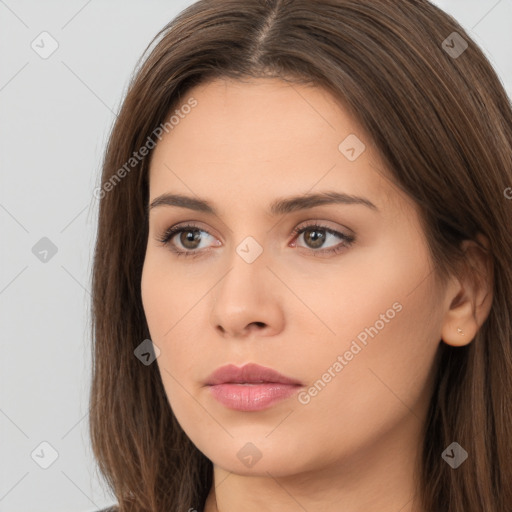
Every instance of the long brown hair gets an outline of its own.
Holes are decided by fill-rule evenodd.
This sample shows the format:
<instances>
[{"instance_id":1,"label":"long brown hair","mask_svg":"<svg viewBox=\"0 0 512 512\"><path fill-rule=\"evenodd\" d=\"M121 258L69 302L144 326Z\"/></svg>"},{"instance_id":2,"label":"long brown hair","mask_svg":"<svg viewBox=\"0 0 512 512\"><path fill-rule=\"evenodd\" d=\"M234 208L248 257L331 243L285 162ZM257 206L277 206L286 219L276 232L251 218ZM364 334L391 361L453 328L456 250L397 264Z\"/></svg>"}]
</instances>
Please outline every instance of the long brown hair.
<instances>
[{"instance_id":1,"label":"long brown hair","mask_svg":"<svg viewBox=\"0 0 512 512\"><path fill-rule=\"evenodd\" d=\"M489 241L494 276L492 309L472 343L458 349L441 342L436 361L434 389L425 426L421 461L418 467L419 499L428 512L512 512L512 188L512 110L510 100L487 58L463 28L449 15L425 0L200 0L182 12L156 35L138 65L108 143L103 165L98 231L93 270L93 369L90 406L90 429L93 452L101 472L118 501L120 512L161 512L202 510L212 482L212 464L190 441L173 416L156 364L145 366L133 352L150 335L142 306L140 284L148 233L148 172L150 155L130 160L152 137L193 86L213 78L278 77L295 83L306 83L326 88L358 119L401 188L419 205L437 276L446 276L463 256L459 244L482 233ZM468 460L454 471L440 455L455 440L470 454Z\"/></svg>"}]
</instances>

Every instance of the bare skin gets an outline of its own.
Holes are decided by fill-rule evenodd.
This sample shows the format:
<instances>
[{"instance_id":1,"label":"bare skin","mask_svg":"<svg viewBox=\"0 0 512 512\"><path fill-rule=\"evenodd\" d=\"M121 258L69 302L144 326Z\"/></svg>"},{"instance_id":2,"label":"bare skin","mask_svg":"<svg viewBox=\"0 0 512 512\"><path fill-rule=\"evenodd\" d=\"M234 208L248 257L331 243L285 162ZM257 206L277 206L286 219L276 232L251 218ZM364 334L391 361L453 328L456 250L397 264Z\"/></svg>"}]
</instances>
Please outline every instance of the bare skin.
<instances>
[{"instance_id":1,"label":"bare skin","mask_svg":"<svg viewBox=\"0 0 512 512\"><path fill-rule=\"evenodd\" d=\"M166 204L150 210L150 229L141 285L143 302L152 340L161 351L157 362L169 402L183 430L214 465L214 482L205 507L206 512L258 511L391 512L422 512L415 503L416 486L413 475L421 444L420 434L432 389L433 360L440 343L469 344L488 314L492 298L487 281L477 281L472 274L437 285L416 205L394 186L373 145L356 121L323 89L260 79L249 83L218 81L196 87L186 96L197 99L197 106L156 145L150 166L150 203L165 192L207 199L219 215ZM239 366L251 362L270 367L303 383L297 393L257 412L229 409L214 398L204 382L215 369L229 363ZM326 204L272 216L268 207L275 199L332 191L365 198L377 208L361 204ZM170 227L191 222L200 230L194 246L189 231L177 235L165 246L157 240ZM353 162L348 159L338 145L354 133L367 147ZM324 226L298 235L292 229L310 225ZM337 235L325 231L325 227L355 239L348 245ZM250 264L242 255L254 253L258 245L262 251ZM194 257L177 255L171 249L198 253ZM485 266L483 258L475 257L475 264ZM477 251L468 243L468 255Z\"/></svg>"}]
</instances>

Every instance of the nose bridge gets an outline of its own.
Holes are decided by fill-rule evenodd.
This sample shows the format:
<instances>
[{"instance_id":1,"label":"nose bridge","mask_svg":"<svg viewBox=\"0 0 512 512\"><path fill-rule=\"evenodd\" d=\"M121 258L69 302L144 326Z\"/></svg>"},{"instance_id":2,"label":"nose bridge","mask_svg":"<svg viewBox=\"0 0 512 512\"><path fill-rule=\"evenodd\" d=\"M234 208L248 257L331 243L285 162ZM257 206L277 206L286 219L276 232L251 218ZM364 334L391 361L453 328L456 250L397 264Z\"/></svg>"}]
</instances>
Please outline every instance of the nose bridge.
<instances>
[{"instance_id":1,"label":"nose bridge","mask_svg":"<svg viewBox=\"0 0 512 512\"><path fill-rule=\"evenodd\" d=\"M275 293L276 289L270 282L274 277L267 267L268 262L267 253L262 245L252 236L247 236L234 246L226 261L229 268L224 276L218 284L214 293L212 312L212 321L215 327L221 327L224 332L229 332L233 334L243 332L246 327L252 324L271 326L277 328L281 316L279 300Z\"/></svg>"},{"instance_id":2,"label":"nose bridge","mask_svg":"<svg viewBox=\"0 0 512 512\"><path fill-rule=\"evenodd\" d=\"M264 285L270 274L266 267L267 259L263 246L252 236L246 236L242 241L235 245L227 258L227 263L229 267L229 271L221 281L219 287L217 301L221 299L233 302L240 301L244 303L249 303L257 301L260 294L265 287Z\"/></svg>"},{"instance_id":3,"label":"nose bridge","mask_svg":"<svg viewBox=\"0 0 512 512\"><path fill-rule=\"evenodd\" d=\"M267 259L261 257L264 252L264 248L256 238L250 235L248 235L236 246L235 251L238 256L248 265L252 265L254 263L259 259L261 265L261 260Z\"/></svg>"}]
</instances>

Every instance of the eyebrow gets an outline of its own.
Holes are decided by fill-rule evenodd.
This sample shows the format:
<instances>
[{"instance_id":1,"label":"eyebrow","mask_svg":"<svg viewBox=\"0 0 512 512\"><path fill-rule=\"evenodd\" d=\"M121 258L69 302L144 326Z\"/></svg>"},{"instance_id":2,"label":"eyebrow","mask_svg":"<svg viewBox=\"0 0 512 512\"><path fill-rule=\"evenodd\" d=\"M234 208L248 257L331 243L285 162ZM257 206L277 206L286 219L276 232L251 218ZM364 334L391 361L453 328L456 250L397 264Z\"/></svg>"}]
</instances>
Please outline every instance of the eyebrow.
<instances>
[{"instance_id":1,"label":"eyebrow","mask_svg":"<svg viewBox=\"0 0 512 512\"><path fill-rule=\"evenodd\" d=\"M286 214L319 206L332 204L361 205L365 206L377 212L379 211L376 205L369 200L359 196L351 195L334 191L328 191L320 193L304 194L287 198L279 198L271 203L269 209L270 214L274 216ZM210 214L217 216L218 212L214 206L206 200L180 194L164 193L153 200L148 207L148 211L160 206L172 206L179 207Z\"/></svg>"}]
</instances>

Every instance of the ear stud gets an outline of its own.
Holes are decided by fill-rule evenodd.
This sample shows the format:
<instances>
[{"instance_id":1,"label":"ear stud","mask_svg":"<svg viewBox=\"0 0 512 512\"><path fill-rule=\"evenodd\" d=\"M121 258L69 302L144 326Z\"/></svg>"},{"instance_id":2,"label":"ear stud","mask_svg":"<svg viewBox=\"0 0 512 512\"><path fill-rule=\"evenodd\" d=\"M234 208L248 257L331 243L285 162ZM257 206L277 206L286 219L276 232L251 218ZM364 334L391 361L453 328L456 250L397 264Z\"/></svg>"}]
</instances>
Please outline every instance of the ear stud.
<instances>
[{"instance_id":1,"label":"ear stud","mask_svg":"<svg viewBox=\"0 0 512 512\"><path fill-rule=\"evenodd\" d=\"M464 332L463 331L460 327L458 328L457 329L458 334L464 336Z\"/></svg>"}]
</instances>

